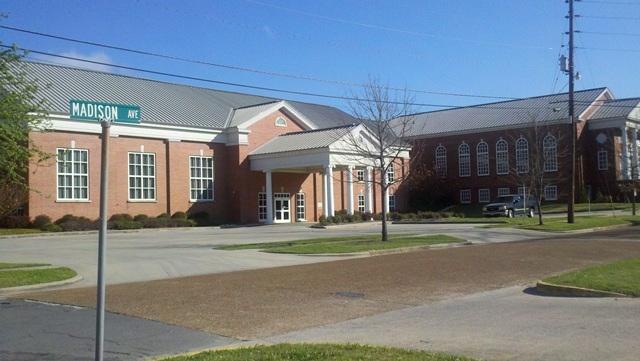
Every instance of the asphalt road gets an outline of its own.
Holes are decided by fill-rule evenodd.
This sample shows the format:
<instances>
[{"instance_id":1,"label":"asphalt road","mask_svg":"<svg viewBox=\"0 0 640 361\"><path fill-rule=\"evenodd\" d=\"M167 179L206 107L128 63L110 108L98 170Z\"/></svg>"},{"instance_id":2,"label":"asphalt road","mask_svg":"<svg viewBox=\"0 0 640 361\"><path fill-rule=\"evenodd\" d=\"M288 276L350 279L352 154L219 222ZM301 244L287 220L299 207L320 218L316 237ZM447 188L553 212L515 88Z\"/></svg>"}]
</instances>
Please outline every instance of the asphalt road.
<instances>
[{"instance_id":1,"label":"asphalt road","mask_svg":"<svg viewBox=\"0 0 640 361\"><path fill-rule=\"evenodd\" d=\"M315 257L264 253L253 250L233 251L214 250L215 246L231 244L291 240L335 236L344 236L379 232L379 223L364 223L321 229L312 229L305 225L279 225L225 229L213 228L200 228L157 230L145 230L138 232L110 233L107 248L107 266L106 281L111 284L172 278L185 276L255 269L329 261L345 257ZM96 282L97 233L87 234L62 234L13 238L0 238L0 262L44 262L72 267L85 279L68 287L94 286ZM509 241L527 239L548 235L537 232L509 229L481 229L471 225L434 224L430 225L390 225L390 233L444 233L459 236L477 243Z\"/></svg>"},{"instance_id":2,"label":"asphalt road","mask_svg":"<svg viewBox=\"0 0 640 361\"><path fill-rule=\"evenodd\" d=\"M95 311L91 309L67 306L38 303L19 300L0 300L0 360L15 361L70 361L93 360L95 333ZM161 355L226 345L238 341L178 326L172 326L159 322L121 315L107 313L105 320L105 360L114 361L136 360Z\"/></svg>"}]
</instances>

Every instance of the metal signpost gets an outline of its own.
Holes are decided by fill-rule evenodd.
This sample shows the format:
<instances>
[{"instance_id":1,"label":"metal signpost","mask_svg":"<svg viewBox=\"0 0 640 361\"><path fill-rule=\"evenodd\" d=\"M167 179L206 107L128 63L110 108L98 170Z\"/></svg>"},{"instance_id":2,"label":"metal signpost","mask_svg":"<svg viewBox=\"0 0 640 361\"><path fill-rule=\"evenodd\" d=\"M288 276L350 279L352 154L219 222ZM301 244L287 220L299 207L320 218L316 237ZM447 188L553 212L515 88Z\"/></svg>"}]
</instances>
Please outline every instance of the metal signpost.
<instances>
[{"instance_id":1,"label":"metal signpost","mask_svg":"<svg viewBox=\"0 0 640 361\"><path fill-rule=\"evenodd\" d=\"M93 121L100 121L102 130L101 138L100 208L100 224L98 248L98 265L96 321L95 361L103 361L104 345L105 292L105 266L107 231L107 223L108 211L107 207L108 193L108 152L110 133L110 127L112 122L135 124L140 123L140 108L132 105L115 104L78 100L69 100L69 107L70 119Z\"/></svg>"}]
</instances>

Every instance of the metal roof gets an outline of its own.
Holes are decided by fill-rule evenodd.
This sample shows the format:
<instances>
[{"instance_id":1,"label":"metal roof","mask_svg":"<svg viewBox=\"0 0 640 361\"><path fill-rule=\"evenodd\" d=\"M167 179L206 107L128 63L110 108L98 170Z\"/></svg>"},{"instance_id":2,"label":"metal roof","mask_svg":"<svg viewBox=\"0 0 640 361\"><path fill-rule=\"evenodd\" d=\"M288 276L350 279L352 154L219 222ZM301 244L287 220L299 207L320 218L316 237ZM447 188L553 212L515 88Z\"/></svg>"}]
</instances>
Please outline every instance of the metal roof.
<instances>
[{"instance_id":1,"label":"metal roof","mask_svg":"<svg viewBox=\"0 0 640 361\"><path fill-rule=\"evenodd\" d=\"M283 152L316 149L326 148L347 134L358 125L343 126L325 129L297 132L283 134L272 139L249 154L255 155L279 153Z\"/></svg>"},{"instance_id":2,"label":"metal roof","mask_svg":"<svg viewBox=\"0 0 640 361\"><path fill-rule=\"evenodd\" d=\"M568 120L568 93L563 93L492 103L415 114L406 118L399 118L394 120L396 128L404 120L408 120L413 123L402 136L412 137L421 136L431 136L440 134L475 131L484 131L496 128L521 126L534 121L539 122L544 122ZM598 98L609 91L605 87L580 91L575 92L575 106L576 114L579 115Z\"/></svg>"},{"instance_id":3,"label":"metal roof","mask_svg":"<svg viewBox=\"0 0 640 361\"><path fill-rule=\"evenodd\" d=\"M621 118L628 118L632 116L632 113L638 113L633 111L640 107L640 98L628 98L626 99L621 99L611 100L604 102L600 108L592 115L590 119L594 119Z\"/></svg>"},{"instance_id":4,"label":"metal roof","mask_svg":"<svg viewBox=\"0 0 640 361\"><path fill-rule=\"evenodd\" d=\"M36 81L41 85L37 95L42 99L47 99L49 112L67 114L69 99L82 99L106 102L134 104L141 106L141 122L201 128L223 128L236 125L265 109L268 105L283 99L280 99L165 82L97 71L34 62L23 61L24 69L28 78ZM321 129L351 123L353 118L342 110L329 106L293 101L286 101Z\"/></svg>"}]
</instances>

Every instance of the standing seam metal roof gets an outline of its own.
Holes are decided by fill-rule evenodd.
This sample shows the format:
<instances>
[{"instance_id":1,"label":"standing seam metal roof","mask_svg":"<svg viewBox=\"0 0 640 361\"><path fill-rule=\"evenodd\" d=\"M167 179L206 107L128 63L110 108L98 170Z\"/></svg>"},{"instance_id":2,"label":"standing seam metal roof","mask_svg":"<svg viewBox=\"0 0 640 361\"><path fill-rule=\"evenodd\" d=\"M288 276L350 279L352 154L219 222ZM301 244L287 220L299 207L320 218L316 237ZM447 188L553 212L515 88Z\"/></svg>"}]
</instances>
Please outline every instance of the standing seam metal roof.
<instances>
[{"instance_id":1,"label":"standing seam metal roof","mask_svg":"<svg viewBox=\"0 0 640 361\"><path fill-rule=\"evenodd\" d=\"M602 107L601 107L592 115L591 119L597 119L614 118L621 117L626 118L630 116L632 112L640 106L640 98L629 98L625 99L621 99L611 100L604 102Z\"/></svg>"},{"instance_id":2,"label":"standing seam metal roof","mask_svg":"<svg viewBox=\"0 0 640 361\"><path fill-rule=\"evenodd\" d=\"M250 155L270 154L283 152L305 150L325 148L329 146L347 134L358 125L348 125L344 126L317 130L287 133L274 138L253 151Z\"/></svg>"}]
</instances>

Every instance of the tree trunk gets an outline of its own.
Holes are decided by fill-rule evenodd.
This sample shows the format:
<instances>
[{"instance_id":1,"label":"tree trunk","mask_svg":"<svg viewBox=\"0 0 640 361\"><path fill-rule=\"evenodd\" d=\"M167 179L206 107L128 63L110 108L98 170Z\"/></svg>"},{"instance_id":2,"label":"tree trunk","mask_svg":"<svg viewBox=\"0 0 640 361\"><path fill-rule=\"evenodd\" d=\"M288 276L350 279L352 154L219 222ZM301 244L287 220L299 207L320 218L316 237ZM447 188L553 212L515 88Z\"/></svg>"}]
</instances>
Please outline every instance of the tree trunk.
<instances>
[{"instance_id":1,"label":"tree trunk","mask_svg":"<svg viewBox=\"0 0 640 361\"><path fill-rule=\"evenodd\" d=\"M381 222L382 220L381 238L382 242L384 242L388 241L387 217L387 204L386 199L388 190L386 186L384 185L383 184L381 193L382 197L382 211ZM386 183L383 180L382 184ZM386 174L383 176L386 177Z\"/></svg>"},{"instance_id":2,"label":"tree trunk","mask_svg":"<svg viewBox=\"0 0 640 361\"><path fill-rule=\"evenodd\" d=\"M631 193L632 203L632 215L635 216L636 214L636 191L635 184L632 189L632 195Z\"/></svg>"},{"instance_id":3,"label":"tree trunk","mask_svg":"<svg viewBox=\"0 0 640 361\"><path fill-rule=\"evenodd\" d=\"M541 208L541 201L539 197L536 197L536 207L538 211L538 219L539 225L543 225L544 224L542 211Z\"/></svg>"}]
</instances>

